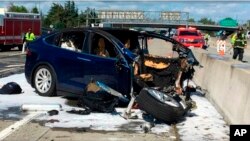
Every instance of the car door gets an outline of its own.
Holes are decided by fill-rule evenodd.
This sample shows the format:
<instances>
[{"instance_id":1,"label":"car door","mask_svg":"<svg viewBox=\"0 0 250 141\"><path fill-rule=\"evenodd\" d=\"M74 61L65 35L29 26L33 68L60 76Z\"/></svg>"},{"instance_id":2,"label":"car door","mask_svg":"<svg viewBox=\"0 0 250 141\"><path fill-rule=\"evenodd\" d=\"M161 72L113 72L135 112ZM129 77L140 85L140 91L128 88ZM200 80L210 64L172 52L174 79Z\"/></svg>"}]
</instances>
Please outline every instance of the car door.
<instances>
[{"instance_id":1,"label":"car door","mask_svg":"<svg viewBox=\"0 0 250 141\"><path fill-rule=\"evenodd\" d=\"M57 77L57 87L59 91L64 92L67 94L82 94L84 89L83 80L83 73L85 73L81 71L87 68L85 65L86 60L82 60L78 58L84 58L82 52L83 47L86 36L86 33L83 31L79 31L73 30L71 31L66 31L62 33L61 34L60 40L58 44L59 49L57 50L57 54L54 59L54 63L56 67Z\"/></svg>"},{"instance_id":2,"label":"car door","mask_svg":"<svg viewBox=\"0 0 250 141\"><path fill-rule=\"evenodd\" d=\"M87 68L83 70L84 72L83 82L86 84L93 80L102 82L114 89L125 95L129 95L131 88L131 71L129 65L126 60L122 53L121 47L119 47L118 40L114 37L107 33L99 33L93 32L89 34L88 39L84 47L87 47L83 50L85 50L83 54L85 54L84 58L80 58L78 59L85 60L83 65L87 66ZM97 54L96 55L95 49L96 50L98 46L98 42L100 38L104 38L105 47L109 55L110 56L101 56ZM105 35L108 34L109 36Z\"/></svg>"}]
</instances>

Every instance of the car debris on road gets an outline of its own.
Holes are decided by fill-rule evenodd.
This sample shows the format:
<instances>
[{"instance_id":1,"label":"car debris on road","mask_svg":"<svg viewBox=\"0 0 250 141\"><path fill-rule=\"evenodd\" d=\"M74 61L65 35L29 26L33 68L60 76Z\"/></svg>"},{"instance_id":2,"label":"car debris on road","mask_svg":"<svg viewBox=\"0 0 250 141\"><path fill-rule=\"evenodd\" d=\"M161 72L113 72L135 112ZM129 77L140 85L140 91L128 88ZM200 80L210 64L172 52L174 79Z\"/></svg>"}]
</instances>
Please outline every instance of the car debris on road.
<instances>
[{"instance_id":1,"label":"car debris on road","mask_svg":"<svg viewBox=\"0 0 250 141\"><path fill-rule=\"evenodd\" d=\"M2 86L0 90L0 94L21 94L22 93L22 89L19 84L18 84L15 82L10 82Z\"/></svg>"}]
</instances>

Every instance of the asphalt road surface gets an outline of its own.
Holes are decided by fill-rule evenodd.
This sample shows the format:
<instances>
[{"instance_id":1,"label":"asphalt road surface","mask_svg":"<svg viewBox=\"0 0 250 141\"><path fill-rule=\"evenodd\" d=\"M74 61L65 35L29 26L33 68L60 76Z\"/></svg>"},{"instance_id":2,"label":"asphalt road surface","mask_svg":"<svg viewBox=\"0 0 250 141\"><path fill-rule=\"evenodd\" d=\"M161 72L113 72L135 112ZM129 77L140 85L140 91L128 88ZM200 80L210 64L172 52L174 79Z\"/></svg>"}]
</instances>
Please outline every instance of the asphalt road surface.
<instances>
[{"instance_id":1,"label":"asphalt road surface","mask_svg":"<svg viewBox=\"0 0 250 141\"><path fill-rule=\"evenodd\" d=\"M21 53L22 52L17 50L19 49L15 48L9 51L1 51L0 54L0 77L9 76L7 75L14 74L19 72L23 72L24 68L25 60L25 54L21 54Z\"/></svg>"}]
</instances>

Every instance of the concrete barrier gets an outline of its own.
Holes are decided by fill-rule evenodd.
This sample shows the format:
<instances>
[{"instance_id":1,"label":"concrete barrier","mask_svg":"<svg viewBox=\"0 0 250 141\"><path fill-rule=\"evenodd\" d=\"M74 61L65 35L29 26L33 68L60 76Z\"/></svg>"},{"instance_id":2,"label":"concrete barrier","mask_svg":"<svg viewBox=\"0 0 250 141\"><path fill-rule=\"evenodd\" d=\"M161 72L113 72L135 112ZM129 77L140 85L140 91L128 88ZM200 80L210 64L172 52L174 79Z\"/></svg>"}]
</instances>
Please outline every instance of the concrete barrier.
<instances>
[{"instance_id":1,"label":"concrete barrier","mask_svg":"<svg viewBox=\"0 0 250 141\"><path fill-rule=\"evenodd\" d=\"M208 90L207 98L214 104L217 109L223 116L228 123L233 124L250 124L250 65L237 62L225 57L221 57L217 55L206 53L205 51L194 49L194 53L197 58L204 67L200 69L196 69L194 80L199 85Z\"/></svg>"}]
</instances>

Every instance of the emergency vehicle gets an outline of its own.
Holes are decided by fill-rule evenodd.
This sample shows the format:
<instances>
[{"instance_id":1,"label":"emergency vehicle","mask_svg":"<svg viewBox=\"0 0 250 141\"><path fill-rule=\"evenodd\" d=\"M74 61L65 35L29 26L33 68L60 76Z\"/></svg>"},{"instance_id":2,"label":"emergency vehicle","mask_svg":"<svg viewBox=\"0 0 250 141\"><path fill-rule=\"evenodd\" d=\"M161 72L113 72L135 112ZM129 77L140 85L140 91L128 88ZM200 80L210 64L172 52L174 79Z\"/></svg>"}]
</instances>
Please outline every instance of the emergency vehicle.
<instances>
[{"instance_id":1,"label":"emergency vehicle","mask_svg":"<svg viewBox=\"0 0 250 141\"><path fill-rule=\"evenodd\" d=\"M32 30L32 31L35 35L37 37L41 35L41 18L40 14L30 13L7 12L6 13L6 9L2 8L0 8L0 49L3 50L9 50L14 47L17 47L17 45L20 51L22 49L23 39L23 38L30 27Z\"/></svg>"},{"instance_id":2,"label":"emergency vehicle","mask_svg":"<svg viewBox=\"0 0 250 141\"><path fill-rule=\"evenodd\" d=\"M182 43L185 47L195 47L202 48L205 44L204 38L203 37L199 31L195 28L191 27L187 28L178 28L176 32L176 33L173 38L178 41Z\"/></svg>"}]
</instances>

